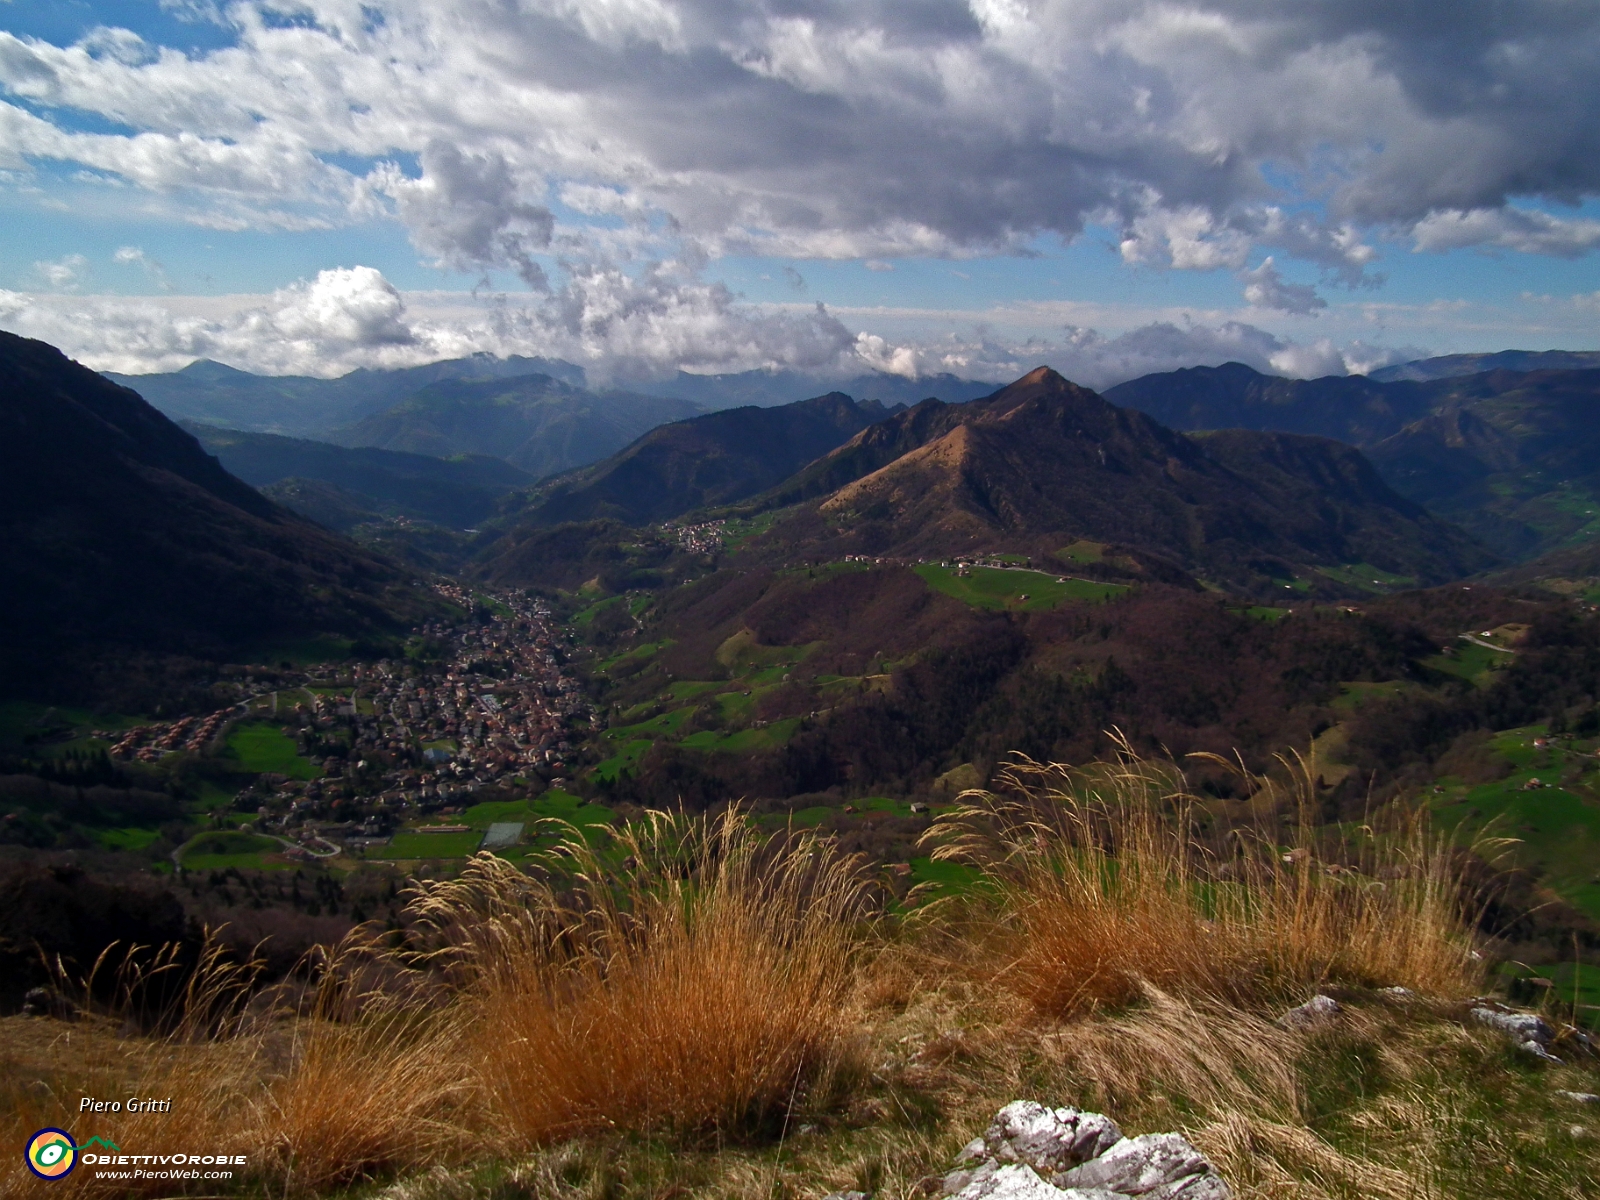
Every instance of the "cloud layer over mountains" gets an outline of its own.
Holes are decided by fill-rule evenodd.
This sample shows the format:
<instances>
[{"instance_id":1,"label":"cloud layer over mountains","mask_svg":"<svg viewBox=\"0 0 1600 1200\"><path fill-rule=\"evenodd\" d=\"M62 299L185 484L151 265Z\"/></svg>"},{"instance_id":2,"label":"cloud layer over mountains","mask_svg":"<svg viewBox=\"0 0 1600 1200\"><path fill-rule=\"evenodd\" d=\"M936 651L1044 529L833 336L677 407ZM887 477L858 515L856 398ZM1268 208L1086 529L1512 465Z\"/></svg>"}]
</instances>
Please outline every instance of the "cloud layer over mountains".
<instances>
[{"instance_id":1,"label":"cloud layer over mountains","mask_svg":"<svg viewBox=\"0 0 1600 1200\"><path fill-rule=\"evenodd\" d=\"M0 325L62 347L92 368L136 374L180 369L196 358L210 358L260 373L335 376L359 367L392 368L485 352L500 355L539 352L585 365L595 383L624 383L680 364L703 371L780 364L828 379L879 370L910 377L947 372L970 379L1007 381L1045 363L1087 386L1101 388L1148 372L1235 360L1269 373L1306 376L1362 371L1422 354L1421 350L1292 343L1249 324L1229 320L1216 326L1154 322L1109 339L1088 328L1067 326L1055 337L1011 341L985 336L947 336L930 345L894 344L873 334L854 334L825 308L773 311L737 303L720 285L687 285L646 274L640 283L619 272L576 279L555 296L535 297L533 304L489 303L467 310L424 293L414 308L376 269L328 269L257 304L177 315L165 300L67 296L28 296L0 291Z\"/></svg>"},{"instance_id":2,"label":"cloud layer over mountains","mask_svg":"<svg viewBox=\"0 0 1600 1200\"><path fill-rule=\"evenodd\" d=\"M1600 222L1552 210L1600 192L1600 7L1563 0L1455 0L1454 4L1235 0L260 0L163 6L228 28L232 46L190 55L106 28L67 48L0 32L0 171L73 174L79 186L128 188L150 216L223 229L321 229L384 218L400 222L423 258L460 271L511 270L551 300L532 320L608 355L687 365L815 364L853 348L855 338L825 315L745 313L696 274L708 259L730 254L876 259L1021 251L1043 233L1073 239L1090 223L1113 229L1125 262L1164 269L1234 272L1250 305L1306 315L1327 302L1279 273L1289 259L1316 265L1326 288L1373 283L1376 239L1426 251L1470 247L1571 257L1600 245ZM399 348L426 331L387 324L377 292L350 339ZM340 282L319 278L262 318L294 343L299 309ZM193 327L152 337L198 338Z\"/></svg>"}]
</instances>

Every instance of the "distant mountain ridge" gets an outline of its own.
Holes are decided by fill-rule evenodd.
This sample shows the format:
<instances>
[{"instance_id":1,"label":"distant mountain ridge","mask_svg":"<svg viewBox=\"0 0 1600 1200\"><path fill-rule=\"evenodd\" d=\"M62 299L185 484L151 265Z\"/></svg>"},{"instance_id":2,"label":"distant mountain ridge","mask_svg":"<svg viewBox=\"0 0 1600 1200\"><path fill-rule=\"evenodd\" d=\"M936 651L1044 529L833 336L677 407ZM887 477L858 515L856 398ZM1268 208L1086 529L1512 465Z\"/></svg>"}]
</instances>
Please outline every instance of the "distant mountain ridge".
<instances>
[{"instance_id":1,"label":"distant mountain ridge","mask_svg":"<svg viewBox=\"0 0 1600 1200\"><path fill-rule=\"evenodd\" d=\"M187 422L183 427L195 435L229 472L257 488L268 489L293 480L300 485L268 493L288 507L341 532L374 515L403 515L460 530L491 518L506 492L532 483L534 477L499 458L474 454L447 459L367 447L349 448L311 440L223 429ZM310 480L329 487L304 487Z\"/></svg>"},{"instance_id":2,"label":"distant mountain ridge","mask_svg":"<svg viewBox=\"0 0 1600 1200\"><path fill-rule=\"evenodd\" d=\"M1461 524L1502 556L1520 558L1545 553L1582 529L1577 510L1586 506L1600 512L1600 444L1590 432L1600 408L1600 370L1522 370L1507 368L1473 374L1384 382L1363 375L1294 380L1262 375L1241 363L1149 375L1107 390L1107 399L1136 408L1179 430L1238 428L1320 434L1363 448L1389 484L1403 495ZM1494 356L1454 356L1454 362L1500 359L1526 364L1563 358L1585 361L1600 355L1508 352Z\"/></svg>"},{"instance_id":3,"label":"distant mountain ridge","mask_svg":"<svg viewBox=\"0 0 1600 1200\"><path fill-rule=\"evenodd\" d=\"M1380 383L1406 380L1429 381L1502 370L1525 372L1537 370L1573 370L1600 369L1600 351L1539 351L1508 350L1494 353L1455 354L1414 361L1374 370L1367 377Z\"/></svg>"},{"instance_id":4,"label":"distant mountain ridge","mask_svg":"<svg viewBox=\"0 0 1600 1200\"><path fill-rule=\"evenodd\" d=\"M538 526L609 518L637 525L673 518L698 508L729 504L762 492L892 412L877 400L859 401L837 392L783 406L728 409L657 427L609 459L556 480L536 494L519 519Z\"/></svg>"},{"instance_id":5,"label":"distant mountain ridge","mask_svg":"<svg viewBox=\"0 0 1600 1200\"><path fill-rule=\"evenodd\" d=\"M774 529L770 538L796 552L919 556L1007 550L1038 554L1080 538L1149 550L1194 573L1257 590L1300 568L1369 563L1396 574L1433 583L1479 570L1494 560L1468 537L1391 491L1358 451L1329 439L1243 431L1194 438L1175 432L1140 412L1120 407L1042 367L985 399L961 405L923 405L895 414L771 491L780 498L856 474L807 514Z\"/></svg>"},{"instance_id":6,"label":"distant mountain ridge","mask_svg":"<svg viewBox=\"0 0 1600 1200\"><path fill-rule=\"evenodd\" d=\"M355 636L404 628L436 605L412 589L400 569L274 504L223 469L195 440L134 393L75 363L45 343L0 333L0 520L8 561L0 583L0 680L7 689L65 687L73 669L103 650L203 657L230 654L275 638L331 633Z\"/></svg>"},{"instance_id":7,"label":"distant mountain ridge","mask_svg":"<svg viewBox=\"0 0 1600 1200\"><path fill-rule=\"evenodd\" d=\"M1179 431L1230 429L1268 430L1331 437L1358 446L1371 445L1431 411L1434 395L1427 385L1413 381L1381 383L1364 376L1334 376L1304 380L1265 375L1242 363L1232 362L1216 367L1197 367L1148 375L1106 389L1103 396L1113 404L1138 410Z\"/></svg>"},{"instance_id":8,"label":"distant mountain ridge","mask_svg":"<svg viewBox=\"0 0 1600 1200\"><path fill-rule=\"evenodd\" d=\"M481 355L394 370L359 369L334 379L297 376L261 376L202 359L177 372L145 375L105 374L108 379L134 390L169 417L237 430L316 438L333 429L381 412L432 383L447 379L495 379L540 373L582 387L585 378L581 368L559 360Z\"/></svg>"},{"instance_id":9,"label":"distant mountain ridge","mask_svg":"<svg viewBox=\"0 0 1600 1200\"><path fill-rule=\"evenodd\" d=\"M681 397L695 401L710 409L747 406L770 407L790 404L805 398L832 392L841 392L862 400L875 399L891 407L898 404L912 405L931 396L950 402L960 402L991 394L999 383L969 380L947 373L911 378L879 371L842 379L789 370L754 370L736 373L703 375L680 371L667 379L631 385L633 390L654 395Z\"/></svg>"},{"instance_id":10,"label":"distant mountain ridge","mask_svg":"<svg viewBox=\"0 0 1600 1200\"><path fill-rule=\"evenodd\" d=\"M1526 372L1503 370L1433 382L1435 405L1430 413L1368 449L1373 462L1398 490L1468 529L1507 558L1523 558L1547 553L1577 539L1600 538L1600 370L1545 370Z\"/></svg>"},{"instance_id":11,"label":"distant mountain ridge","mask_svg":"<svg viewBox=\"0 0 1600 1200\"><path fill-rule=\"evenodd\" d=\"M691 401L618 392L594 393L540 373L501 379L444 379L427 385L393 407L330 433L327 440L349 447L363 446L443 457L465 453L498 456L537 479L583 466L611 455L655 427L697 415L703 407Z\"/></svg>"}]
</instances>

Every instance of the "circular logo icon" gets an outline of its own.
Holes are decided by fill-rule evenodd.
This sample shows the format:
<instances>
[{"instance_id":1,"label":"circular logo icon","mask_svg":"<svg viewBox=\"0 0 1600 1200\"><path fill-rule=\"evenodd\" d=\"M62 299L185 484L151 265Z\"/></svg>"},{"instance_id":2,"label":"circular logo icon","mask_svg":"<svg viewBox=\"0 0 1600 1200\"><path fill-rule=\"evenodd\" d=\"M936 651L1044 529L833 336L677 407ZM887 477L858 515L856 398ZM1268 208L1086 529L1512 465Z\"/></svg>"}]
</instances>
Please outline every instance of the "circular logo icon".
<instances>
[{"instance_id":1,"label":"circular logo icon","mask_svg":"<svg viewBox=\"0 0 1600 1200\"><path fill-rule=\"evenodd\" d=\"M29 1167L38 1176L45 1179L60 1179L69 1174L75 1166L77 1157L77 1147L69 1134L60 1129L46 1128L37 1132L29 1141L26 1156Z\"/></svg>"}]
</instances>

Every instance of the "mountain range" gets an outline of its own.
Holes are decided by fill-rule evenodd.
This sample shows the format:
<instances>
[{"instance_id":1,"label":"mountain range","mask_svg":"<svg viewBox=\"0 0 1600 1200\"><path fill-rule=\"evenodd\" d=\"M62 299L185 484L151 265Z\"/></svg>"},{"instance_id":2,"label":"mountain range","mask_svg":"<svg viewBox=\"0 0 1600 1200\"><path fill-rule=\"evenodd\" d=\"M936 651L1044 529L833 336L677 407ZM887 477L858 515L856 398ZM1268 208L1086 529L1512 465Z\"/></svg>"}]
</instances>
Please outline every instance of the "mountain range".
<instances>
[{"instance_id":1,"label":"mountain range","mask_svg":"<svg viewBox=\"0 0 1600 1200\"><path fill-rule=\"evenodd\" d=\"M516 357L500 358L483 354L411 368L388 370L359 369L334 379L294 376L259 376L207 360L198 360L178 372L132 376L108 373L106 378L136 391L153 406L175 420L189 420L226 428L314 438L390 408L429 384L444 379L494 379L541 373L582 387L583 370L558 360Z\"/></svg>"},{"instance_id":2,"label":"mountain range","mask_svg":"<svg viewBox=\"0 0 1600 1200\"><path fill-rule=\"evenodd\" d=\"M1456 521L1504 558L1530 558L1557 548L1573 538L1590 536L1588 518L1600 510L1600 441L1592 433L1592 414L1600 404L1600 369L1493 370L1465 376L1438 370L1435 378L1384 381L1362 376L1293 380L1263 375L1241 363L1149 375L1107 390L1107 400L1138 409L1179 430L1253 429L1319 434L1363 448L1386 481L1404 496ZM1497 358L1532 363L1597 359L1583 354L1509 352L1494 356L1458 356L1449 362Z\"/></svg>"},{"instance_id":3,"label":"mountain range","mask_svg":"<svg viewBox=\"0 0 1600 1200\"><path fill-rule=\"evenodd\" d=\"M385 411L329 433L328 440L350 447L372 447L445 457L462 454L496 455L537 479L606 458L658 426L690 418L703 411L700 405L686 400L615 392L592 392L542 373L503 379L446 379L431 383Z\"/></svg>"},{"instance_id":4,"label":"mountain range","mask_svg":"<svg viewBox=\"0 0 1600 1200\"><path fill-rule=\"evenodd\" d=\"M893 412L876 400L859 401L837 392L778 407L749 406L716 412L656 428L610 458L556 479L538 492L515 519L537 525L609 518L636 525L671 519L699 509L735 503L766 490Z\"/></svg>"},{"instance_id":5,"label":"mountain range","mask_svg":"<svg viewBox=\"0 0 1600 1200\"><path fill-rule=\"evenodd\" d=\"M7 549L7 568L0 583L0 686L69 686L75 670L107 654L148 653L217 658L285 638L332 634L354 636L391 633L435 607L394 562L380 558L282 508L224 470L194 438L132 392L81 366L46 344L0 332L0 526Z\"/></svg>"},{"instance_id":6,"label":"mountain range","mask_svg":"<svg viewBox=\"0 0 1600 1200\"><path fill-rule=\"evenodd\" d=\"M344 532L359 524L383 517L404 516L456 529L468 528L492 517L506 492L532 483L533 477L502 459L485 455L463 455L447 458L367 447L351 448L305 439L221 429L196 423L182 423L230 473L325 526Z\"/></svg>"},{"instance_id":7,"label":"mountain range","mask_svg":"<svg viewBox=\"0 0 1600 1200\"><path fill-rule=\"evenodd\" d=\"M954 406L930 400L878 423L770 492L772 504L809 494L822 495L766 535L785 554L820 558L848 553L909 557L1008 552L1044 558L1078 539L1129 548L1200 576L1261 593L1312 571L1365 562L1398 576L1434 582L1479 570L1493 559L1461 533L1390 490L1358 451L1330 439L1244 431L1187 437L1041 368L984 399Z\"/></svg>"}]
</instances>

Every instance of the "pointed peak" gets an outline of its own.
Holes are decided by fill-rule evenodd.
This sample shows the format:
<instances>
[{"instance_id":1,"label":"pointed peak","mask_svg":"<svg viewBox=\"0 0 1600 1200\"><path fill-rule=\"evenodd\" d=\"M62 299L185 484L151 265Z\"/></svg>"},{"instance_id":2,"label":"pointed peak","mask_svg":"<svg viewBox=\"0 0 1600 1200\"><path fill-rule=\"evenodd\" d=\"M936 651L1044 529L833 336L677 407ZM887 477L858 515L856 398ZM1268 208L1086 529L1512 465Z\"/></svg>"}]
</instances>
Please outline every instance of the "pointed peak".
<instances>
[{"instance_id":1,"label":"pointed peak","mask_svg":"<svg viewBox=\"0 0 1600 1200\"><path fill-rule=\"evenodd\" d=\"M1048 366L1040 366L1022 377L1016 381L1016 385L1038 385L1042 384L1055 385L1066 384L1067 380L1052 368Z\"/></svg>"}]
</instances>

